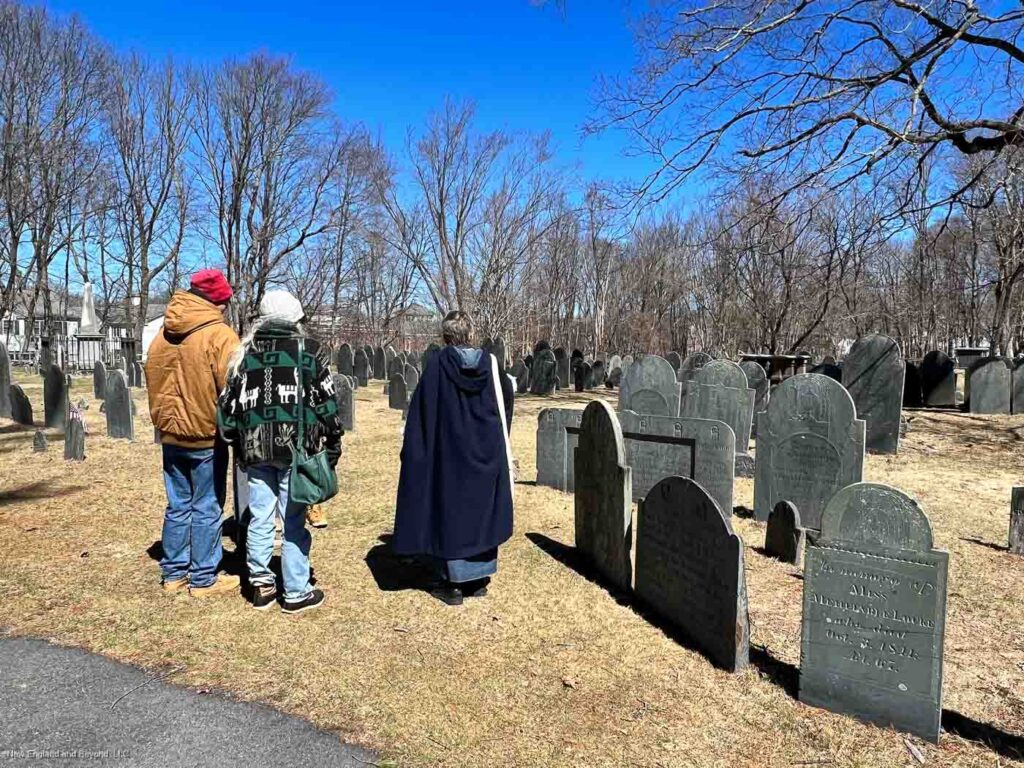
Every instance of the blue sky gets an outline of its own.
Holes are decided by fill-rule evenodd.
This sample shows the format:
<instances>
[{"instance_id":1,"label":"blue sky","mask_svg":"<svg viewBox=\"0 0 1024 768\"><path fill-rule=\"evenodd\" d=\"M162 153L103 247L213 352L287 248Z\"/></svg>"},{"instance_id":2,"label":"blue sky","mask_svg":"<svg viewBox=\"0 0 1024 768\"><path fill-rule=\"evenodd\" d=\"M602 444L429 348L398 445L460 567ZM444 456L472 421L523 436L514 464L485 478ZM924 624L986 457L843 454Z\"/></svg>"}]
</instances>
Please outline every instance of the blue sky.
<instances>
[{"instance_id":1,"label":"blue sky","mask_svg":"<svg viewBox=\"0 0 1024 768\"><path fill-rule=\"evenodd\" d=\"M625 137L614 133L582 140L579 128L591 113L597 76L627 73L636 55L628 18L639 9L638 0L593 0L569 3L568 13L533 6L529 0L400 0L385 2L251 0L247 2L170 2L155 0L58 0L47 3L56 13L76 13L94 32L120 50L138 50L159 58L169 53L185 62L210 63L260 50L290 56L297 66L319 74L334 90L337 111L345 120L360 121L382 136L391 151L403 150L407 128L416 127L449 96L476 101L480 128L551 132L559 163L578 169L586 177L617 181L642 174L644 161L624 156Z\"/></svg>"}]
</instances>

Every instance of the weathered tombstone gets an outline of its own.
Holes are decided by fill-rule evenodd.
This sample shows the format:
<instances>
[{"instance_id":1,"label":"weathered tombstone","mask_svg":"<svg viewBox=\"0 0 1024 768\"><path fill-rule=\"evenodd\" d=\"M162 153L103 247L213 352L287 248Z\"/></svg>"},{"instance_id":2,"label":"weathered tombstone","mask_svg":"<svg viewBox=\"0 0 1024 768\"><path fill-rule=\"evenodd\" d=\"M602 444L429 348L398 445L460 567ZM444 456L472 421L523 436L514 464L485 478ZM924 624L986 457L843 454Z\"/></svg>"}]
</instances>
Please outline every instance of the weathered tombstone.
<instances>
[{"instance_id":1,"label":"weathered tombstone","mask_svg":"<svg viewBox=\"0 0 1024 768\"><path fill-rule=\"evenodd\" d=\"M670 351L665 357L666 361L670 364L678 376L683 360L677 351Z\"/></svg>"},{"instance_id":2,"label":"weathered tombstone","mask_svg":"<svg viewBox=\"0 0 1024 768\"><path fill-rule=\"evenodd\" d=\"M948 553L933 548L931 524L916 502L899 490L882 484L857 483L840 490L829 502L822 515L820 536L813 537L806 549L799 696L800 701L884 726L891 726L936 743L939 735Z\"/></svg>"},{"instance_id":3,"label":"weathered tombstone","mask_svg":"<svg viewBox=\"0 0 1024 768\"><path fill-rule=\"evenodd\" d=\"M133 377L133 387L140 388L145 387L145 379L144 370L141 364L137 359L131 362L131 369Z\"/></svg>"},{"instance_id":4,"label":"weathered tombstone","mask_svg":"<svg viewBox=\"0 0 1024 768\"><path fill-rule=\"evenodd\" d=\"M411 364L417 367L418 370L422 370L422 356L419 352L413 351L407 352L406 359L407 363Z\"/></svg>"},{"instance_id":5,"label":"weathered tombstone","mask_svg":"<svg viewBox=\"0 0 1024 768\"><path fill-rule=\"evenodd\" d=\"M949 356L939 350L934 350L927 353L922 360L919 369L922 391L923 405L930 407L956 407L956 384L955 363Z\"/></svg>"},{"instance_id":6,"label":"weathered tombstone","mask_svg":"<svg viewBox=\"0 0 1024 768\"><path fill-rule=\"evenodd\" d=\"M588 384L592 377L592 368L589 363L584 362L580 362L573 368L573 380L575 391L582 392L588 389Z\"/></svg>"},{"instance_id":7,"label":"weathered tombstone","mask_svg":"<svg viewBox=\"0 0 1024 768\"><path fill-rule=\"evenodd\" d=\"M574 501L575 546L603 576L619 589L629 591L632 585L631 551L632 547L632 503L631 470L626 466L623 439L618 420L610 407L603 400L595 400L588 405L582 416L579 443L575 452L575 474L579 482Z\"/></svg>"},{"instance_id":8,"label":"weathered tombstone","mask_svg":"<svg viewBox=\"0 0 1024 768\"><path fill-rule=\"evenodd\" d=\"M36 429L33 440L33 451L37 453L42 453L47 451L48 443L47 439L42 429Z\"/></svg>"},{"instance_id":9,"label":"weathered tombstone","mask_svg":"<svg viewBox=\"0 0 1024 768\"><path fill-rule=\"evenodd\" d=\"M65 430L64 449L64 459L70 461L83 461L85 457L85 430L81 412L79 409L72 407L69 412L68 423Z\"/></svg>"},{"instance_id":10,"label":"weathered tombstone","mask_svg":"<svg viewBox=\"0 0 1024 768\"><path fill-rule=\"evenodd\" d=\"M334 388L334 395L337 405L342 427L347 433L355 430L355 403L352 385L352 380L349 376L342 374L337 374L332 377Z\"/></svg>"},{"instance_id":11,"label":"weathered tombstone","mask_svg":"<svg viewBox=\"0 0 1024 768\"><path fill-rule=\"evenodd\" d=\"M755 392L754 405L754 416L751 423L751 438L756 436L756 414L766 410L770 394L771 387L764 367L756 361L748 360L740 363L740 367L746 375L748 387Z\"/></svg>"},{"instance_id":12,"label":"weathered tombstone","mask_svg":"<svg viewBox=\"0 0 1024 768\"><path fill-rule=\"evenodd\" d=\"M607 389L614 389L620 386L623 374L623 371L621 367L615 367L610 370L605 382Z\"/></svg>"},{"instance_id":13,"label":"weathered tombstone","mask_svg":"<svg viewBox=\"0 0 1024 768\"><path fill-rule=\"evenodd\" d=\"M403 369L403 375L405 380L407 391L410 397L417 387L420 375L418 369L413 365L406 363Z\"/></svg>"},{"instance_id":14,"label":"weathered tombstone","mask_svg":"<svg viewBox=\"0 0 1024 768\"><path fill-rule=\"evenodd\" d=\"M898 344L888 336L874 334L857 339L844 360L842 376L842 382L854 401L857 414L866 424L866 448L869 453L896 454L898 450L904 379L904 362Z\"/></svg>"},{"instance_id":15,"label":"weathered tombstone","mask_svg":"<svg viewBox=\"0 0 1024 768\"><path fill-rule=\"evenodd\" d=\"M44 381L44 423L46 427L63 430L66 422L69 392L69 379L56 363L51 363L46 369Z\"/></svg>"},{"instance_id":16,"label":"weathered tombstone","mask_svg":"<svg viewBox=\"0 0 1024 768\"><path fill-rule=\"evenodd\" d=\"M39 375L45 377L48 370L53 362L53 352L51 346L51 340L45 337L39 339L40 347L38 359L39 369Z\"/></svg>"},{"instance_id":17,"label":"weathered tombstone","mask_svg":"<svg viewBox=\"0 0 1024 768\"><path fill-rule=\"evenodd\" d=\"M397 354L392 344L385 348L385 380L389 380L391 367Z\"/></svg>"},{"instance_id":18,"label":"weathered tombstone","mask_svg":"<svg viewBox=\"0 0 1024 768\"><path fill-rule=\"evenodd\" d=\"M366 387L372 374L370 363L364 349L358 349L355 353L353 361L353 373L360 386Z\"/></svg>"},{"instance_id":19,"label":"weathered tombstone","mask_svg":"<svg viewBox=\"0 0 1024 768\"><path fill-rule=\"evenodd\" d=\"M617 354L612 354L608 360L606 366L607 370L610 371L617 367L621 368L622 364L622 357Z\"/></svg>"},{"instance_id":20,"label":"weathered tombstone","mask_svg":"<svg viewBox=\"0 0 1024 768\"><path fill-rule=\"evenodd\" d=\"M117 370L109 371L105 399L105 409L108 438L134 440L134 429L132 401L127 379L123 371Z\"/></svg>"},{"instance_id":21,"label":"weathered tombstone","mask_svg":"<svg viewBox=\"0 0 1024 768\"><path fill-rule=\"evenodd\" d=\"M683 360L677 373L677 378L681 385L681 395L684 397L687 391L688 384L703 366L714 359L711 355L702 351L698 351L690 354Z\"/></svg>"},{"instance_id":22,"label":"weathered tombstone","mask_svg":"<svg viewBox=\"0 0 1024 768\"><path fill-rule=\"evenodd\" d=\"M359 384L357 379L354 374L347 377L350 381L351 387L353 391L357 390L359 388Z\"/></svg>"},{"instance_id":23,"label":"weathered tombstone","mask_svg":"<svg viewBox=\"0 0 1024 768\"><path fill-rule=\"evenodd\" d=\"M102 400L105 396L107 376L107 370L105 365L101 360L97 360L94 366L93 375L94 398Z\"/></svg>"},{"instance_id":24,"label":"weathered tombstone","mask_svg":"<svg viewBox=\"0 0 1024 768\"><path fill-rule=\"evenodd\" d=\"M535 354L531 374L530 393L537 395L549 395L554 392L559 382L556 357L550 349L543 349Z\"/></svg>"},{"instance_id":25,"label":"weathered tombstone","mask_svg":"<svg viewBox=\"0 0 1024 768\"><path fill-rule=\"evenodd\" d=\"M1024 486L1016 486L1012 488L1008 546L1009 552L1013 554L1024 555Z\"/></svg>"},{"instance_id":26,"label":"weathered tombstone","mask_svg":"<svg viewBox=\"0 0 1024 768\"><path fill-rule=\"evenodd\" d=\"M525 393L529 390L530 375L530 371L528 367L522 359L515 362L510 370L511 375L516 379L516 393L521 394Z\"/></svg>"},{"instance_id":27,"label":"weathered tombstone","mask_svg":"<svg viewBox=\"0 0 1024 768\"><path fill-rule=\"evenodd\" d=\"M505 340L501 335L496 335L487 351L495 356L498 363L499 371L504 372L507 366Z\"/></svg>"},{"instance_id":28,"label":"weathered tombstone","mask_svg":"<svg viewBox=\"0 0 1024 768\"><path fill-rule=\"evenodd\" d=\"M574 348L570 356L570 365L572 365L572 361L579 360L584 360L585 357L582 351Z\"/></svg>"},{"instance_id":29,"label":"weathered tombstone","mask_svg":"<svg viewBox=\"0 0 1024 768\"><path fill-rule=\"evenodd\" d=\"M591 388L599 387L605 383L606 379L606 371L604 362L600 360L593 363L590 382L591 384Z\"/></svg>"},{"instance_id":30,"label":"weathered tombstone","mask_svg":"<svg viewBox=\"0 0 1024 768\"><path fill-rule=\"evenodd\" d=\"M738 454L747 454L754 410L755 391L748 387L747 376L737 363L727 360L712 360L698 370L688 385L687 393L683 399L681 412L684 416L722 421L729 425L737 437L736 448Z\"/></svg>"},{"instance_id":31,"label":"weathered tombstone","mask_svg":"<svg viewBox=\"0 0 1024 768\"><path fill-rule=\"evenodd\" d=\"M567 353L564 347L560 346L553 350L557 366L557 376L559 383L559 388L564 390L568 388L570 383L570 361Z\"/></svg>"},{"instance_id":32,"label":"weathered tombstone","mask_svg":"<svg viewBox=\"0 0 1024 768\"><path fill-rule=\"evenodd\" d=\"M1024 358L1018 358L1013 364L1011 375L1011 412L1015 414L1024 413Z\"/></svg>"},{"instance_id":33,"label":"weathered tombstone","mask_svg":"<svg viewBox=\"0 0 1024 768\"><path fill-rule=\"evenodd\" d=\"M795 505L788 501L780 501L773 509L768 519L764 546L765 554L791 564L799 564L805 543L805 532L801 525L799 512Z\"/></svg>"},{"instance_id":34,"label":"weathered tombstone","mask_svg":"<svg viewBox=\"0 0 1024 768\"><path fill-rule=\"evenodd\" d=\"M903 396L902 406L905 408L917 408L923 406L923 393L919 367L912 361L906 359L905 366Z\"/></svg>"},{"instance_id":35,"label":"weathered tombstone","mask_svg":"<svg viewBox=\"0 0 1024 768\"><path fill-rule=\"evenodd\" d=\"M379 380L386 380L387 376L387 363L385 351L382 347L377 347L374 351L372 358L372 362L373 378Z\"/></svg>"},{"instance_id":36,"label":"weathered tombstone","mask_svg":"<svg viewBox=\"0 0 1024 768\"><path fill-rule=\"evenodd\" d=\"M375 350L371 345L368 344L363 346L364 351L370 364L370 369L372 373Z\"/></svg>"},{"instance_id":37,"label":"weathered tombstone","mask_svg":"<svg viewBox=\"0 0 1024 768\"><path fill-rule=\"evenodd\" d=\"M338 372L343 375L350 376L354 375L353 362L354 364L353 351L351 345L346 342L340 346L337 356L338 360L337 364Z\"/></svg>"},{"instance_id":38,"label":"weathered tombstone","mask_svg":"<svg viewBox=\"0 0 1024 768\"><path fill-rule=\"evenodd\" d=\"M9 395L11 403L11 417L13 421L24 426L32 426L34 422L33 410L30 401L22 388L19 384L15 383L10 385L9 390Z\"/></svg>"},{"instance_id":39,"label":"weathered tombstone","mask_svg":"<svg viewBox=\"0 0 1024 768\"><path fill-rule=\"evenodd\" d=\"M965 396L968 402L969 412L973 414L1009 414L1011 410L1012 376L1011 363L1003 358L982 358L973 364L967 375Z\"/></svg>"},{"instance_id":40,"label":"weathered tombstone","mask_svg":"<svg viewBox=\"0 0 1024 768\"><path fill-rule=\"evenodd\" d=\"M403 411L406 409L408 401L408 392L404 375L395 373L391 378L389 382L388 399L389 397L389 408Z\"/></svg>"},{"instance_id":41,"label":"weathered tombstone","mask_svg":"<svg viewBox=\"0 0 1024 768\"><path fill-rule=\"evenodd\" d=\"M12 418L12 408L10 394L11 378L10 361L6 346L0 341L0 418Z\"/></svg>"},{"instance_id":42,"label":"weathered tombstone","mask_svg":"<svg viewBox=\"0 0 1024 768\"><path fill-rule=\"evenodd\" d=\"M649 354L632 365L625 373L621 382L618 405L618 410L623 411L630 410L640 413L663 416L679 416L681 386L671 366L663 358Z\"/></svg>"},{"instance_id":43,"label":"weathered tombstone","mask_svg":"<svg viewBox=\"0 0 1024 768\"><path fill-rule=\"evenodd\" d=\"M841 383L843 374L841 366L833 362L828 362L824 361L816 365L811 368L810 373L820 374L829 377L836 381Z\"/></svg>"},{"instance_id":44,"label":"weathered tombstone","mask_svg":"<svg viewBox=\"0 0 1024 768\"><path fill-rule=\"evenodd\" d=\"M387 375L388 381L396 374L404 374L405 364L400 355L396 355L391 357L388 363Z\"/></svg>"},{"instance_id":45,"label":"weathered tombstone","mask_svg":"<svg viewBox=\"0 0 1024 768\"><path fill-rule=\"evenodd\" d=\"M624 372L630 366L635 362L633 355L625 355L622 359L622 367Z\"/></svg>"},{"instance_id":46,"label":"weathered tombstone","mask_svg":"<svg viewBox=\"0 0 1024 768\"><path fill-rule=\"evenodd\" d=\"M661 480L639 505L637 530L635 595L680 629L715 664L729 672L743 669L749 664L749 624L742 540L732 529L729 518L705 489L689 478L668 477Z\"/></svg>"},{"instance_id":47,"label":"weathered tombstone","mask_svg":"<svg viewBox=\"0 0 1024 768\"><path fill-rule=\"evenodd\" d=\"M765 522L778 502L784 500L793 502L799 510L804 528L817 530L826 504L838 490L863 478L865 424L857 416L852 398L842 385L830 378L817 374L798 374L783 381L773 393L766 412L758 415L754 494L756 518Z\"/></svg>"}]
</instances>

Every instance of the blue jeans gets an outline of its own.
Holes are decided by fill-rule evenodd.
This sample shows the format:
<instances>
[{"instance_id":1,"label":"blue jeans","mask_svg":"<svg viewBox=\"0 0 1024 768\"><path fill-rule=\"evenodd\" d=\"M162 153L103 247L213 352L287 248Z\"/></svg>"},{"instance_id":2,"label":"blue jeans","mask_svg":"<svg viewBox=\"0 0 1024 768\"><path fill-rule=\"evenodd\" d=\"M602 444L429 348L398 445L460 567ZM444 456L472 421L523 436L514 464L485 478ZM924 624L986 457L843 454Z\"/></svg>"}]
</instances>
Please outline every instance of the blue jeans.
<instances>
[{"instance_id":1,"label":"blue jeans","mask_svg":"<svg viewBox=\"0 0 1024 768\"><path fill-rule=\"evenodd\" d=\"M176 581L189 577L191 587L206 587L214 583L222 555L222 509L226 480L226 463L221 453L213 448L191 449L166 444L162 446L164 482L168 501L162 531L163 556L160 563L164 581Z\"/></svg>"},{"instance_id":2,"label":"blue jeans","mask_svg":"<svg viewBox=\"0 0 1024 768\"><path fill-rule=\"evenodd\" d=\"M309 555L312 537L305 526L306 507L289 502L289 488L290 468L279 468L272 465L248 466L249 507L250 517L247 536L247 563L251 585L257 586L275 585L275 577L269 566L273 551L276 515L283 509L284 515L281 562L285 602L299 602L311 593Z\"/></svg>"}]
</instances>

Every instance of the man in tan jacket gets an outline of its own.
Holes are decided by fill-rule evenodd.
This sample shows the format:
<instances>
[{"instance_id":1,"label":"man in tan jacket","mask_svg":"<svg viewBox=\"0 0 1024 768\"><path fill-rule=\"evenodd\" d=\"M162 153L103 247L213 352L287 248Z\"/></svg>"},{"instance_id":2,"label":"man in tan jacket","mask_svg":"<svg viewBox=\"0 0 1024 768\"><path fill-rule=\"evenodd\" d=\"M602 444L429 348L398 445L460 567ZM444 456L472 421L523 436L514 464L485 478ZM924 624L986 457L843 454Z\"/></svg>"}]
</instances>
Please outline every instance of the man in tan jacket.
<instances>
[{"instance_id":1,"label":"man in tan jacket","mask_svg":"<svg viewBox=\"0 0 1024 768\"><path fill-rule=\"evenodd\" d=\"M187 588L194 598L234 592L239 586L239 577L216 572L222 555L222 509L226 464L216 460L227 455L216 450L217 437L216 400L226 380L229 359L239 346L239 338L223 318L233 291L219 270L203 270L193 275L189 291L176 291L167 307L163 328L149 347L145 368L151 418L161 435L165 487L168 500L162 532L163 556L160 563L164 591L175 592Z\"/></svg>"}]
</instances>

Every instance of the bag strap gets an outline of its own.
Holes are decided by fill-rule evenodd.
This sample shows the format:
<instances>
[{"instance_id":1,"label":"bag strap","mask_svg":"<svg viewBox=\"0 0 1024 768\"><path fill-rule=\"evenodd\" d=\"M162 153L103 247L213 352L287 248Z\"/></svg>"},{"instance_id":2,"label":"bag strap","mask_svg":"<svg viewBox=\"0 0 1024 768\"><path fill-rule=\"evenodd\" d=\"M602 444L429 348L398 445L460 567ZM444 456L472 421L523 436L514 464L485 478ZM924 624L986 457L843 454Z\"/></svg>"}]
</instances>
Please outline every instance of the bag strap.
<instances>
[{"instance_id":1,"label":"bag strap","mask_svg":"<svg viewBox=\"0 0 1024 768\"><path fill-rule=\"evenodd\" d=\"M514 498L515 490L514 466L508 430L509 426L507 420L502 387L499 377L501 375L495 354L489 354L491 365L491 370L494 392L497 402L500 419L501 434L505 450L510 483L510 493Z\"/></svg>"},{"instance_id":2,"label":"bag strap","mask_svg":"<svg viewBox=\"0 0 1024 768\"><path fill-rule=\"evenodd\" d=\"M303 360L304 358L304 338L299 335L298 342L297 385L298 389L297 394L298 429L297 434L297 449L304 453L305 449L304 433L305 429L304 394Z\"/></svg>"}]
</instances>

